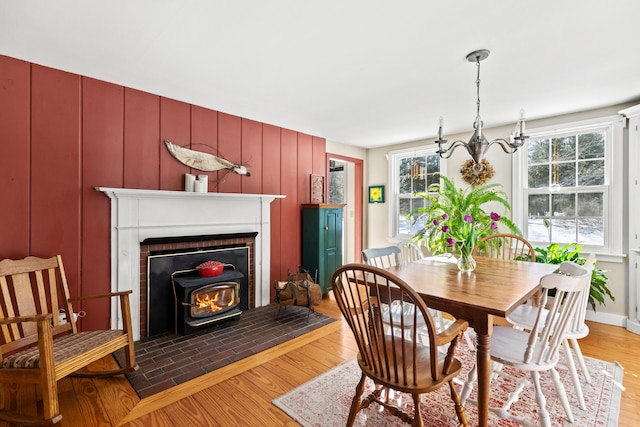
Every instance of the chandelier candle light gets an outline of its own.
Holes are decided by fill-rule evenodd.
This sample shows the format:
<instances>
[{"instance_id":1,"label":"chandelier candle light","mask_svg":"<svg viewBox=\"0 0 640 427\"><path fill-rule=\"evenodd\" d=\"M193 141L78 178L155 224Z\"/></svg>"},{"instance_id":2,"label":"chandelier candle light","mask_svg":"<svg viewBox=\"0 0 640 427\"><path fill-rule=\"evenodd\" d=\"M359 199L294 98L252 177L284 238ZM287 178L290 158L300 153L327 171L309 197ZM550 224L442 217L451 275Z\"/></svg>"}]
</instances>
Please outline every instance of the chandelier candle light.
<instances>
[{"instance_id":1,"label":"chandelier candle light","mask_svg":"<svg viewBox=\"0 0 640 427\"><path fill-rule=\"evenodd\" d=\"M477 93L477 114L473 125L474 133L468 143L461 140L455 141L446 148L447 140L442 139L442 132L444 121L441 116L439 123L438 138L435 142L438 144L438 153L441 158L448 159L456 148L460 146L464 146L474 161L473 168L474 172L480 173L484 167L481 162L489 147L496 143L502 148L505 153L510 154L515 153L517 149L523 146L528 136L524 135L525 129L524 110L520 110L520 117L516 125L515 136L510 136L508 141L502 138L495 139L489 142L482 133L483 123L480 114L480 62L489 56L490 50L482 49L469 53L465 58L470 62L475 62L477 69L477 77L476 81Z\"/></svg>"}]
</instances>

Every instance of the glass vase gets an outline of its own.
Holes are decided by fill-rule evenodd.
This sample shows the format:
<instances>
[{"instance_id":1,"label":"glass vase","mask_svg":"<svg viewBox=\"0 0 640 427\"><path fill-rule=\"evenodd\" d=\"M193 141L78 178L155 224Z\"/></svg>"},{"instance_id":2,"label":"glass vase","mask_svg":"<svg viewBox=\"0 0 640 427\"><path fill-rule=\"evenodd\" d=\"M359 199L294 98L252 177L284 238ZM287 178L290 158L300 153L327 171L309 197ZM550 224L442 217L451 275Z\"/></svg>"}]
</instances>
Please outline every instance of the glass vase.
<instances>
[{"instance_id":1,"label":"glass vase","mask_svg":"<svg viewBox=\"0 0 640 427\"><path fill-rule=\"evenodd\" d=\"M457 265L460 271L465 272L471 272L475 270L476 266L476 262L472 255L471 251L464 250L460 250L459 257L457 261Z\"/></svg>"}]
</instances>

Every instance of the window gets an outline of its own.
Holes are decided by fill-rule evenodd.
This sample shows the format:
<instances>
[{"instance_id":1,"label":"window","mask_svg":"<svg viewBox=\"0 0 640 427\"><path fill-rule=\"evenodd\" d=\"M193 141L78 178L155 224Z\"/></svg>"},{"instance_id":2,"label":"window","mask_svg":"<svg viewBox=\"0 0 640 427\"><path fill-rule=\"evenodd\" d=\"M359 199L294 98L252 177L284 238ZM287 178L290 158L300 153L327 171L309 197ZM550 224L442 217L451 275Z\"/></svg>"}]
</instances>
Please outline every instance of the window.
<instances>
[{"instance_id":1,"label":"window","mask_svg":"<svg viewBox=\"0 0 640 427\"><path fill-rule=\"evenodd\" d=\"M390 192L389 196L390 220L390 236L399 239L405 239L411 236L425 225L418 222L413 225L412 220L406 218L407 214L425 205L425 200L421 197L414 196L418 192L426 192L430 185L439 183L440 174L444 172L444 163L436 152L437 148L425 149L393 152L389 154L390 164Z\"/></svg>"},{"instance_id":2,"label":"window","mask_svg":"<svg viewBox=\"0 0 640 427\"><path fill-rule=\"evenodd\" d=\"M520 156L521 171L520 182L514 181L514 191L519 186L524 189L520 202L522 211L521 227L526 238L537 246L545 246L550 243L578 243L588 250L612 251L612 235L621 234L621 228L613 224L622 222L622 209L611 209L622 194L621 188L614 189L612 184L620 179L618 187L622 187L620 167L615 166L620 160L622 149L614 150L614 140L621 140L621 129L614 130L613 121L539 131L532 134ZM616 162L614 154L619 158Z\"/></svg>"}]
</instances>

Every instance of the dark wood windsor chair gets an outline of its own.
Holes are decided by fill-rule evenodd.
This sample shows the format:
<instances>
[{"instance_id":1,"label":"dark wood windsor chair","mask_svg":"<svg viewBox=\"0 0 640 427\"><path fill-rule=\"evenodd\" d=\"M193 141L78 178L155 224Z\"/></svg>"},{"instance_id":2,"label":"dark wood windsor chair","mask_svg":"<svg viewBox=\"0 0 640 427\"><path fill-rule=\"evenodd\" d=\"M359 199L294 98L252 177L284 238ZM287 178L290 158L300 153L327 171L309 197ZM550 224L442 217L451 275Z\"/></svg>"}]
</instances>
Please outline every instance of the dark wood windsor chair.
<instances>
[{"instance_id":1,"label":"dark wood windsor chair","mask_svg":"<svg viewBox=\"0 0 640 427\"><path fill-rule=\"evenodd\" d=\"M468 325L467 321L457 319L445 330L438 333L425 301L405 282L386 270L362 264L349 264L337 269L332 278L332 288L338 305L354 335L359 351L357 358L362 374L352 401L347 426L352 426L358 412L374 402L384 407L392 414L414 426L423 426L420 404L422 394L435 391L445 384L449 384L451 396L460 425L468 425L465 411L460 402L460 396L452 382L461 370L461 362L454 356L457 345ZM384 307L390 301L414 305L413 318L408 320L406 316L387 316L386 321L391 323L391 333L383 321ZM389 389L412 395L415 411L413 417L387 400ZM427 345L418 340L418 315L424 319L428 333ZM367 376L375 382L375 390L360 401ZM447 347L446 354L439 352L438 347ZM410 321L413 326L408 332L405 323ZM393 334L394 329L406 330L401 334Z\"/></svg>"}]
</instances>

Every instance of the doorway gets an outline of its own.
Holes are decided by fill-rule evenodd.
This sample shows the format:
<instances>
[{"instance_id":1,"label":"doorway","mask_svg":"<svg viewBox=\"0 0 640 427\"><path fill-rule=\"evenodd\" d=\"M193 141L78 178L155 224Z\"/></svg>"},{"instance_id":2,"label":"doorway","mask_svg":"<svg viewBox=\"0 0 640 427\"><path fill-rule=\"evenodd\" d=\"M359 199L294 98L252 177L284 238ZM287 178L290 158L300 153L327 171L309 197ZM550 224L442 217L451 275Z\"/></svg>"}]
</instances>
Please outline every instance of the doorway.
<instances>
[{"instance_id":1,"label":"doorway","mask_svg":"<svg viewBox=\"0 0 640 427\"><path fill-rule=\"evenodd\" d=\"M345 204L343 230L343 263L361 262L362 238L363 198L363 160L327 153L327 175L328 179L327 194L327 199L330 204Z\"/></svg>"}]
</instances>

